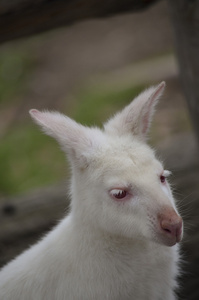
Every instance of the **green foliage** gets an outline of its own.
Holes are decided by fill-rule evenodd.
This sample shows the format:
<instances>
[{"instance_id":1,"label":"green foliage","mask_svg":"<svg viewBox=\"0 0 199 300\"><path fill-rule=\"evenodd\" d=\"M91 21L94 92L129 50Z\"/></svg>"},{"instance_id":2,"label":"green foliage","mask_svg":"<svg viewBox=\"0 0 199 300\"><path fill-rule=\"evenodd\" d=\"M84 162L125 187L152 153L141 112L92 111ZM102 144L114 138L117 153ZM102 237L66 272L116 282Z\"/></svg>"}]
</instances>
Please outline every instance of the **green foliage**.
<instances>
[{"instance_id":1,"label":"green foliage","mask_svg":"<svg viewBox=\"0 0 199 300\"><path fill-rule=\"evenodd\" d=\"M12 101L16 99L18 95L20 95L25 87L25 81L28 75L33 64L33 62L30 58L26 51L16 50L10 47L7 49L1 49L0 56L0 105L4 104L8 101Z\"/></svg>"},{"instance_id":2,"label":"green foliage","mask_svg":"<svg viewBox=\"0 0 199 300\"><path fill-rule=\"evenodd\" d=\"M1 140L0 155L0 195L8 195L21 193L33 188L44 186L60 180L64 177L65 174L64 155L59 148L54 140L51 139L38 131L37 127L29 126L19 126L13 130Z\"/></svg>"},{"instance_id":3,"label":"green foliage","mask_svg":"<svg viewBox=\"0 0 199 300\"><path fill-rule=\"evenodd\" d=\"M72 115L76 121L86 125L97 125L99 126L118 110L125 106L127 104L142 91L144 87L142 84L138 86L133 86L126 88L120 88L118 87L113 90L109 90L101 88L101 89L92 88L88 88L83 90L77 95L72 111Z\"/></svg>"}]
</instances>

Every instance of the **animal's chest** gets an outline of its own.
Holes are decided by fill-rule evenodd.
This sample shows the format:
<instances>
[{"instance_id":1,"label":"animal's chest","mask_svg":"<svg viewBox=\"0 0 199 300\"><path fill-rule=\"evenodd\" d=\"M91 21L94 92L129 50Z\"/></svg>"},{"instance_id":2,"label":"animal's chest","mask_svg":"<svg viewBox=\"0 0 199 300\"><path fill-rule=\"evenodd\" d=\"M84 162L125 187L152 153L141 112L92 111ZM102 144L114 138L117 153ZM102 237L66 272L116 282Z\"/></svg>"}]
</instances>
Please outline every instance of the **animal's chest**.
<instances>
[{"instance_id":1,"label":"animal's chest","mask_svg":"<svg viewBox=\"0 0 199 300\"><path fill-rule=\"evenodd\" d=\"M172 276L170 266L170 261L160 254L155 257L152 255L144 255L146 256L140 255L135 256L127 256L122 258L111 257L104 262L104 257L101 261L99 256L95 261L89 263L85 260L77 275L74 274L74 280L77 284L74 287L72 281L68 287L71 292L71 296L66 299L87 300L102 300L100 299L109 300L159 300L164 295L166 290L171 289L170 283L170 279Z\"/></svg>"}]
</instances>

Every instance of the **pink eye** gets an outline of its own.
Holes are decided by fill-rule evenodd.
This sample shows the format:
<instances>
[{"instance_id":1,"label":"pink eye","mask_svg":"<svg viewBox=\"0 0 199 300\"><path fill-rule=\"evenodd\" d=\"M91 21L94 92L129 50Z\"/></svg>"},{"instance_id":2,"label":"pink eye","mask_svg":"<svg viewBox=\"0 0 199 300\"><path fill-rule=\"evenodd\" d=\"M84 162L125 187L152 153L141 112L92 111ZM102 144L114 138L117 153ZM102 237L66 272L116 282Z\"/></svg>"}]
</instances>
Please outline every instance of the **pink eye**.
<instances>
[{"instance_id":1,"label":"pink eye","mask_svg":"<svg viewBox=\"0 0 199 300\"><path fill-rule=\"evenodd\" d=\"M161 175L160 178L161 183L165 183L166 181L166 177L163 175Z\"/></svg>"},{"instance_id":2,"label":"pink eye","mask_svg":"<svg viewBox=\"0 0 199 300\"><path fill-rule=\"evenodd\" d=\"M114 198L117 199L121 200L119 199L124 199L128 194L126 190L120 189L114 189L110 191L110 195Z\"/></svg>"}]
</instances>

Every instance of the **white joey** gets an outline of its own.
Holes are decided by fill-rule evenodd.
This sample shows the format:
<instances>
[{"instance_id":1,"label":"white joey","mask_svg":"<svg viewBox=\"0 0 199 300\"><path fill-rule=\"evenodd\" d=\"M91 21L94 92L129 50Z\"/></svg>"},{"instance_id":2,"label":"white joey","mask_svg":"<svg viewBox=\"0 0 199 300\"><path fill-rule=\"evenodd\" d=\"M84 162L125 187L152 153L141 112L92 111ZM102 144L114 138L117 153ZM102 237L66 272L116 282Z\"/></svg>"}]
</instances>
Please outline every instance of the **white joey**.
<instances>
[{"instance_id":1,"label":"white joey","mask_svg":"<svg viewBox=\"0 0 199 300\"><path fill-rule=\"evenodd\" d=\"M183 234L183 224L176 207L167 178L170 174L157 159L154 152L147 144L147 137L156 105L165 88L165 83L161 82L158 86L152 87L143 92L126 107L107 122L102 129L82 126L68 117L57 112L39 111L33 108L29 114L45 133L56 139L68 156L72 171L71 188L71 205L69 214L50 232L41 240L23 253L3 268L0 273L0 299L9 300L127 300L176 300L175 291L179 269L178 263L179 259L178 246Z\"/></svg>"}]
</instances>

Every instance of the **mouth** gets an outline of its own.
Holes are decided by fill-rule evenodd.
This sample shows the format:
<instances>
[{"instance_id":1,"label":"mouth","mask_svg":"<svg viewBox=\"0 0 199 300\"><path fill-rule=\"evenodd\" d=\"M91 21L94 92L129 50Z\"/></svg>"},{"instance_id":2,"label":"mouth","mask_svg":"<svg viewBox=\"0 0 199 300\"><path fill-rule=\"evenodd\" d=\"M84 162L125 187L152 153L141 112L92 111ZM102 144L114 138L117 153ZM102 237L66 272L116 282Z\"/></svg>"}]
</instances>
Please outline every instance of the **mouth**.
<instances>
[{"instance_id":1,"label":"mouth","mask_svg":"<svg viewBox=\"0 0 199 300\"><path fill-rule=\"evenodd\" d=\"M180 236L171 236L169 232L168 235L163 234L165 235L160 234L159 237L159 241L166 246L171 247L178 243L182 240L182 235Z\"/></svg>"}]
</instances>

